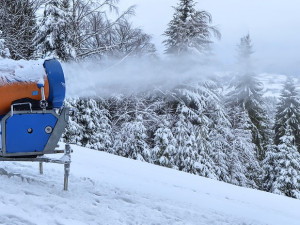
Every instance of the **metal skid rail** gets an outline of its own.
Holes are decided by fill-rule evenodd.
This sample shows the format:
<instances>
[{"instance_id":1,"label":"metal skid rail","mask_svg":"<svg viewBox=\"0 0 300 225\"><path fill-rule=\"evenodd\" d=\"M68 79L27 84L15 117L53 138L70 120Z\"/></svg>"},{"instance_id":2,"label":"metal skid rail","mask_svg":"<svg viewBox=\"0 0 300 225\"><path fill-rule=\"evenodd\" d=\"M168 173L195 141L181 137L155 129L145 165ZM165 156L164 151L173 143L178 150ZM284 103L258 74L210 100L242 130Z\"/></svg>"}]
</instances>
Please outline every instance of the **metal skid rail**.
<instances>
[{"instance_id":1,"label":"metal skid rail","mask_svg":"<svg viewBox=\"0 0 300 225\"><path fill-rule=\"evenodd\" d=\"M60 151L56 151L56 153L60 153L64 152L64 156L59 159L52 159L47 157L41 156L36 157L38 158L34 158L10 157L0 157L0 161L5 161L24 162L39 162L39 168L40 174L43 174L43 163L50 163L63 164L64 166L64 186L63 190L66 191L68 191L68 183L70 171L71 157L71 148L69 144L66 144L65 146L65 150Z\"/></svg>"}]
</instances>

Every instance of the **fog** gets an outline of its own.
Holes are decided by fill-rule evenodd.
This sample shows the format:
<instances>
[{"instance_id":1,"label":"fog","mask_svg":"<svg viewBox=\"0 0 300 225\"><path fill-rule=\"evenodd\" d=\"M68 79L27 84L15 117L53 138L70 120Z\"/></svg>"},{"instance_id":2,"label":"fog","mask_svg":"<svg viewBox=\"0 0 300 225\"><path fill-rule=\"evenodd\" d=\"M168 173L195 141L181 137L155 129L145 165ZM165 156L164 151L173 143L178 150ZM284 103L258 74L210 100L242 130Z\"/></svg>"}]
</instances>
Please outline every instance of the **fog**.
<instances>
[{"instance_id":1,"label":"fog","mask_svg":"<svg viewBox=\"0 0 300 225\"><path fill-rule=\"evenodd\" d=\"M282 73L292 75L300 75L300 28L300 16L299 12L300 6L300 1L296 0L290 0L286 1L278 0L228 0L224 1L218 0L195 0L197 3L196 8L200 10L206 10L212 14L213 18L213 24L218 26L222 34L222 41L216 41L213 47L214 52L219 62L226 66L231 66L236 63L235 50L240 38L249 32L253 41L255 53L253 57L258 62L257 65L261 71L276 73ZM157 47L159 54L163 57L164 47L161 42L166 38L162 35L166 29L168 23L171 19L174 11L171 6L175 6L179 0L128 0L124 1L120 1L120 9L122 10L131 5L136 5L136 16L131 18L134 24L140 27L153 36L153 41Z\"/></svg>"},{"instance_id":2,"label":"fog","mask_svg":"<svg viewBox=\"0 0 300 225\"><path fill-rule=\"evenodd\" d=\"M219 28L223 38L212 45L212 56L204 63L184 57L176 61L170 60L165 56L162 42L165 38L163 34L167 27L168 22L172 19L173 11L172 6L176 5L178 0L128 0L120 2L120 11L124 11L129 6L136 5L136 16L131 17L133 24L141 28L147 33L152 35L153 41L156 46L159 60L140 59L136 60L130 59L118 61L110 60L102 61L98 60L67 64L63 64L68 86L66 95L83 97L88 96L106 96L112 94L128 94L155 88L167 89L191 79L197 79L208 76L232 73L243 70L238 64L236 49L241 37L250 32L253 45L254 53L252 57L253 72L257 74L278 74L300 76L300 29L300 15L297 11L300 7L300 1L294 0L283 1L277 0L254 0L250 1L242 0L229 0L225 1L215 0L199 0L196 8L200 10L206 10L213 15L213 24Z\"/></svg>"}]
</instances>

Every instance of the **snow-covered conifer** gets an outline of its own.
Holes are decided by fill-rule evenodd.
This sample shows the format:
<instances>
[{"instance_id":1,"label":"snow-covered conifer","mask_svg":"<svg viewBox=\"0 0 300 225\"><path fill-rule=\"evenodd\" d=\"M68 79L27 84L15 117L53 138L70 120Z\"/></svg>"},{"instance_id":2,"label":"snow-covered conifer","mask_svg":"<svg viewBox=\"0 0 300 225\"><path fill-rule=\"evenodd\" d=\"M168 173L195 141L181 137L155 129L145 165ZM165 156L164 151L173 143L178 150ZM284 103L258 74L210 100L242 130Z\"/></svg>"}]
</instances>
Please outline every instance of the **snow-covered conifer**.
<instances>
[{"instance_id":1,"label":"snow-covered conifer","mask_svg":"<svg viewBox=\"0 0 300 225\"><path fill-rule=\"evenodd\" d=\"M50 56L55 56L65 61L75 58L76 56L74 48L72 46L72 41L70 32L69 28L70 24L70 18L71 16L68 9L69 5L67 0L62 1L56 0L50 0L46 5L44 11L44 16L41 21L39 28L35 37L36 53L39 56L45 57Z\"/></svg>"},{"instance_id":2,"label":"snow-covered conifer","mask_svg":"<svg viewBox=\"0 0 300 225\"><path fill-rule=\"evenodd\" d=\"M151 153L153 155L153 159L154 163L163 166L172 168L174 164L174 158L176 155L176 147L175 149L176 144L176 140L173 135L169 127L168 126L168 122L163 120L163 124L156 130L154 140L155 147L153 149Z\"/></svg>"},{"instance_id":3,"label":"snow-covered conifer","mask_svg":"<svg viewBox=\"0 0 300 225\"><path fill-rule=\"evenodd\" d=\"M2 31L0 31L0 57L5 58L6 58L10 57L10 53L8 48L6 46L5 41L2 37Z\"/></svg>"},{"instance_id":4,"label":"snow-covered conifer","mask_svg":"<svg viewBox=\"0 0 300 225\"><path fill-rule=\"evenodd\" d=\"M126 157L138 160L149 162L151 161L150 149L146 141L147 138L146 129L143 123L143 118L141 115L137 115L135 119L133 121L127 122L123 124L118 136L121 140L121 142L119 142L119 146L115 146L117 153L125 157ZM123 151L118 153L118 150L122 150Z\"/></svg>"},{"instance_id":5,"label":"snow-covered conifer","mask_svg":"<svg viewBox=\"0 0 300 225\"><path fill-rule=\"evenodd\" d=\"M197 150L198 154L197 169L199 175L213 179L219 179L218 175L216 173L217 169L212 157L211 152L213 151L212 148L211 144L209 141L209 131L208 127L199 125L195 126L194 126L196 137Z\"/></svg>"},{"instance_id":6,"label":"snow-covered conifer","mask_svg":"<svg viewBox=\"0 0 300 225\"><path fill-rule=\"evenodd\" d=\"M77 110L76 116L71 118L66 132L64 135L64 138L67 142L76 144L98 150L103 151L112 152L112 138L111 136L112 134L110 116L108 110L105 109L105 107L101 106L97 100L93 99L76 99L70 100L69 98L66 102L67 105L72 108L76 108Z\"/></svg>"},{"instance_id":7,"label":"snow-covered conifer","mask_svg":"<svg viewBox=\"0 0 300 225\"><path fill-rule=\"evenodd\" d=\"M238 53L239 60L243 61L250 60L251 55L255 52L253 50L252 41L250 35L251 34L247 34L247 35L242 37L240 40L240 42L237 49Z\"/></svg>"},{"instance_id":8,"label":"snow-covered conifer","mask_svg":"<svg viewBox=\"0 0 300 225\"><path fill-rule=\"evenodd\" d=\"M291 127L289 124L286 124L285 129L285 133L280 139L280 143L278 146L277 160L275 166L275 174L276 178L272 186L272 192L278 194L286 195L287 196L296 198L300 198L300 155L294 143L295 142Z\"/></svg>"},{"instance_id":9,"label":"snow-covered conifer","mask_svg":"<svg viewBox=\"0 0 300 225\"><path fill-rule=\"evenodd\" d=\"M70 118L69 122L67 126L66 131L63 135L63 140L71 144L75 144L80 146L84 145L82 143L84 131L84 128L82 123L80 123L80 118L82 114L79 109L80 109L79 102L80 100L76 98L72 99L68 99L65 101L65 105L68 107L73 108L78 111L76 116Z\"/></svg>"},{"instance_id":10,"label":"snow-covered conifer","mask_svg":"<svg viewBox=\"0 0 300 225\"><path fill-rule=\"evenodd\" d=\"M271 135L270 120L267 113L263 96L263 86L249 65L250 65L252 50L252 46L250 42L250 37L246 35L246 38L242 38L238 50L240 52L244 52L242 57L242 63L246 63L246 66L242 66L240 73L235 76L234 80L232 85L234 90L228 93L229 98L228 99L230 105L237 105L244 109L248 115L251 122L250 127L252 134L252 138L253 142L256 146L259 159L262 160L268 145L271 139Z\"/></svg>"},{"instance_id":11,"label":"snow-covered conifer","mask_svg":"<svg viewBox=\"0 0 300 225\"><path fill-rule=\"evenodd\" d=\"M300 100L297 93L295 84L292 78L288 78L284 85L283 89L282 89L278 105L277 106L277 111L275 117L275 138L274 142L277 146L280 142L280 138L285 134L285 129L287 123L292 131L291 135L295 138L294 139L295 143L294 143L300 153Z\"/></svg>"},{"instance_id":12,"label":"snow-covered conifer","mask_svg":"<svg viewBox=\"0 0 300 225\"><path fill-rule=\"evenodd\" d=\"M245 186L253 188L258 188L260 185L260 176L262 172L257 155L256 148L255 144L253 143L253 139L251 131L251 125L252 123L246 111L240 106L234 106L230 110L232 126L233 130L232 131L233 135L232 144L232 149L229 155L230 157L230 169L231 183L242 186Z\"/></svg>"},{"instance_id":13,"label":"snow-covered conifer","mask_svg":"<svg viewBox=\"0 0 300 225\"><path fill-rule=\"evenodd\" d=\"M280 157L280 155L278 149L276 145L269 145L268 149L267 149L265 158L262 162L262 167L263 171L262 178L262 189L265 191L272 192L272 187L276 179L276 170L279 163Z\"/></svg>"},{"instance_id":14,"label":"snow-covered conifer","mask_svg":"<svg viewBox=\"0 0 300 225\"><path fill-rule=\"evenodd\" d=\"M179 4L175 8L174 6L175 12L173 18L170 22L167 29L164 34L167 38L164 42L166 49L166 53L169 54L176 55L196 53L196 54L208 52L209 46L212 42L211 38L214 36L220 38L221 34L216 27L210 25L212 22L212 17L209 12L204 11L200 11L196 10L194 0L179 0Z\"/></svg>"},{"instance_id":15,"label":"snow-covered conifer","mask_svg":"<svg viewBox=\"0 0 300 225\"><path fill-rule=\"evenodd\" d=\"M214 105L218 107L211 111L211 117L212 121L209 134L209 140L211 147L210 156L214 162L215 170L216 176L217 174L218 179L226 182L230 182L229 175L229 153L232 147L231 144L231 140L233 136L230 122L225 112L223 107L221 107L220 103L216 103L215 101Z\"/></svg>"},{"instance_id":16,"label":"snow-covered conifer","mask_svg":"<svg viewBox=\"0 0 300 225\"><path fill-rule=\"evenodd\" d=\"M101 111L95 99L83 99L80 101L81 105L81 113L82 113L80 121L84 128L83 141L84 146L94 149L103 151L106 150L108 151L110 147L111 143L110 139L110 135L107 133L110 131L109 124L106 111Z\"/></svg>"},{"instance_id":17,"label":"snow-covered conifer","mask_svg":"<svg viewBox=\"0 0 300 225\"><path fill-rule=\"evenodd\" d=\"M219 101L218 97L215 92L211 90L211 86L214 86L214 82L210 80L206 80L199 82L191 82L180 86L174 89L174 93L179 104L177 110L178 115L183 114L186 119L187 123L188 130L193 137L194 134L195 138L191 138L191 140L195 140L196 144L189 144L197 148L197 156L192 155L192 157L195 162L194 166L194 170L197 170L197 174L208 177L216 179L214 168L214 163L211 156L212 147L209 138L209 134L211 131L212 115L209 109L210 104L215 104Z\"/></svg>"},{"instance_id":18,"label":"snow-covered conifer","mask_svg":"<svg viewBox=\"0 0 300 225\"><path fill-rule=\"evenodd\" d=\"M197 169L198 165L197 160L198 162L198 149L196 145L196 139L195 135L192 130L192 125L189 121L186 114L189 110L185 106L180 104L177 110L178 115L172 131L176 140L177 140L175 160L175 166L180 170L194 174L198 174Z\"/></svg>"},{"instance_id":19,"label":"snow-covered conifer","mask_svg":"<svg viewBox=\"0 0 300 225\"><path fill-rule=\"evenodd\" d=\"M109 112L106 108L102 107L100 109L98 121L98 126L99 124L98 131L98 150L103 151L109 152L113 152L112 147L113 144L112 139L112 131L111 118Z\"/></svg>"}]
</instances>

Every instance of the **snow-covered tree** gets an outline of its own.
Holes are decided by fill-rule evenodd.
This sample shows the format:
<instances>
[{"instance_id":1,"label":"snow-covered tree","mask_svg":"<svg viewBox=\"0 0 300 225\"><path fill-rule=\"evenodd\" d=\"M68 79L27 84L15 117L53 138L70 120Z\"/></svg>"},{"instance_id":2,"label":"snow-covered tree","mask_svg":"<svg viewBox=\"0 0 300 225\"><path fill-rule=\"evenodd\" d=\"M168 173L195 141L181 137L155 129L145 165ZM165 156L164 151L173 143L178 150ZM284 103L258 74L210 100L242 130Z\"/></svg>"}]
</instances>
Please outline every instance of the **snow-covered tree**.
<instances>
[{"instance_id":1,"label":"snow-covered tree","mask_svg":"<svg viewBox=\"0 0 300 225\"><path fill-rule=\"evenodd\" d=\"M99 119L98 125L99 123L98 132L98 138L97 142L98 150L103 151L109 152L113 152L112 148L113 144L112 135L112 131L111 118L109 112L106 108L102 107L100 107L100 115L98 121Z\"/></svg>"},{"instance_id":2,"label":"snow-covered tree","mask_svg":"<svg viewBox=\"0 0 300 225\"><path fill-rule=\"evenodd\" d=\"M92 0L88 1L84 0L72 0L70 5L71 17L71 21L69 25L72 43L72 45L75 49L77 58L97 57L101 57L111 50L119 46L122 43L114 43L113 38L113 34L115 29L121 22L123 20L127 18L127 16L134 14L134 7L132 6L127 9L123 12L119 14L117 4L120 1L116 0L102 0L104 1ZM115 19L113 20L108 19L109 17L108 12L112 13L116 13Z\"/></svg>"},{"instance_id":3,"label":"snow-covered tree","mask_svg":"<svg viewBox=\"0 0 300 225\"><path fill-rule=\"evenodd\" d=\"M215 168L215 172L219 180L226 182L230 182L229 171L229 153L232 148L231 144L231 140L233 136L230 122L227 115L225 113L224 107L218 102L212 102L212 108L209 109L211 114L210 116L212 120L210 128L209 137L209 141L211 146L210 155L214 163Z\"/></svg>"},{"instance_id":4,"label":"snow-covered tree","mask_svg":"<svg viewBox=\"0 0 300 225\"><path fill-rule=\"evenodd\" d=\"M185 128L189 133L188 138L185 138L186 141L192 141L188 146L192 146L197 149L196 153L195 155L193 150L190 157L194 162L193 170L196 171L199 175L216 179L216 173L214 169L215 167L212 157L212 148L210 140L210 134L212 127L211 127L213 119L210 110L210 104L218 104L219 99L215 92L211 90L211 86L213 86L214 82L209 80L205 80L201 82L191 82L180 86L175 88L173 96L179 102L177 110L178 115L182 114L185 118L186 122ZM181 120L177 119L177 123ZM195 140L195 143L192 142Z\"/></svg>"},{"instance_id":5,"label":"snow-covered tree","mask_svg":"<svg viewBox=\"0 0 300 225\"><path fill-rule=\"evenodd\" d=\"M284 195L295 198L300 198L300 155L294 143L294 139L290 125L286 124L285 129L285 133L280 139L280 143L278 146L278 152L276 158L277 158L275 166L275 180L272 186L272 192L278 194Z\"/></svg>"},{"instance_id":6,"label":"snow-covered tree","mask_svg":"<svg viewBox=\"0 0 300 225\"><path fill-rule=\"evenodd\" d=\"M180 170L194 174L198 174L197 168L198 166L197 162L198 160L198 156L196 142L196 138L194 133L192 130L192 124L188 120L187 116L183 115L188 111L187 110L184 105L179 105L177 111L178 115L177 118L177 122L175 123L172 131L176 140L177 140L175 160L175 166Z\"/></svg>"},{"instance_id":7,"label":"snow-covered tree","mask_svg":"<svg viewBox=\"0 0 300 225\"><path fill-rule=\"evenodd\" d=\"M4 58L8 58L10 57L10 53L8 48L6 46L5 41L2 37L2 31L0 31L0 57Z\"/></svg>"},{"instance_id":8,"label":"snow-covered tree","mask_svg":"<svg viewBox=\"0 0 300 225\"><path fill-rule=\"evenodd\" d=\"M69 26L70 28L71 15L69 12L69 2L66 0L62 1L58 0L50 0L46 5L44 11L44 16L41 21L39 28L35 37L36 52L37 56L47 57L48 56L54 56L59 58L65 61L75 58L76 54L74 49L72 45L72 41Z\"/></svg>"},{"instance_id":9,"label":"snow-covered tree","mask_svg":"<svg viewBox=\"0 0 300 225\"><path fill-rule=\"evenodd\" d=\"M11 58L16 60L23 59L31 59L33 56L34 48L33 39L35 35L36 31L36 14L35 16L36 7L35 9L36 4L34 0L0 0L0 29L3 33L2 32L2 37L5 41L6 46L9 50Z\"/></svg>"},{"instance_id":10,"label":"snow-covered tree","mask_svg":"<svg viewBox=\"0 0 300 225\"><path fill-rule=\"evenodd\" d=\"M143 161L150 162L151 162L150 148L149 147L146 141L147 137L145 125L144 127L143 123L143 119L141 115L137 115L135 119L134 120L129 122L125 122L122 126L120 131L118 132L117 136L120 140L114 146L115 152L119 155L130 158Z\"/></svg>"},{"instance_id":11,"label":"snow-covered tree","mask_svg":"<svg viewBox=\"0 0 300 225\"><path fill-rule=\"evenodd\" d=\"M267 113L263 96L263 86L261 82L260 82L250 66L252 50L251 40L249 35L245 36L247 37L242 38L238 50L239 54L241 54L242 64L241 71L235 77L232 83L233 90L228 94L229 98L228 99L230 105L237 105L244 109L248 115L251 122L250 127L252 134L252 138L253 142L256 146L259 159L263 159L267 147L270 142L271 138L271 133L270 120Z\"/></svg>"},{"instance_id":12,"label":"snow-covered tree","mask_svg":"<svg viewBox=\"0 0 300 225\"><path fill-rule=\"evenodd\" d=\"M247 35L242 37L240 40L240 42L237 49L238 53L239 60L244 61L250 60L251 55L255 52L253 50L252 41L250 35L251 34L247 34Z\"/></svg>"},{"instance_id":13,"label":"snow-covered tree","mask_svg":"<svg viewBox=\"0 0 300 225\"><path fill-rule=\"evenodd\" d=\"M214 151L212 148L211 144L209 141L209 131L208 127L203 124L203 127L201 124L199 125L194 126L196 137L197 150L198 156L197 155L198 160L196 166L199 175L213 179L218 179L221 177L217 176L222 174L217 174L218 172L213 157L212 151Z\"/></svg>"},{"instance_id":14,"label":"snow-covered tree","mask_svg":"<svg viewBox=\"0 0 300 225\"><path fill-rule=\"evenodd\" d=\"M104 151L110 151L112 143L111 138L111 129L109 119L108 111L104 109L101 110L96 100L92 99L85 100L84 99L80 101L81 105L81 118L80 122L82 123L84 128L83 141L84 146L94 149Z\"/></svg>"},{"instance_id":15,"label":"snow-covered tree","mask_svg":"<svg viewBox=\"0 0 300 225\"><path fill-rule=\"evenodd\" d=\"M272 192L272 187L276 179L277 173L276 175L276 170L279 163L279 158L280 154L276 145L269 145L265 155L265 159L262 162L262 167L263 171L262 178L262 188L263 190L268 192Z\"/></svg>"},{"instance_id":16,"label":"snow-covered tree","mask_svg":"<svg viewBox=\"0 0 300 225\"><path fill-rule=\"evenodd\" d=\"M79 111L80 107L79 103L79 99L75 98L73 99L67 99L65 102L65 106L78 110L77 115L73 117L70 117L70 119L66 129L66 131L63 135L63 140L71 144L75 144L81 146L83 145L82 140L83 140L84 128L82 123L80 123L80 120L81 112Z\"/></svg>"},{"instance_id":17,"label":"snow-covered tree","mask_svg":"<svg viewBox=\"0 0 300 225\"><path fill-rule=\"evenodd\" d=\"M287 123L292 131L291 135L292 135L294 139L294 143L300 153L300 102L294 81L292 78L288 78L284 85L283 89L282 89L279 101L275 118L275 138L274 142L277 146L280 142L280 138L285 134L285 129Z\"/></svg>"},{"instance_id":18,"label":"snow-covered tree","mask_svg":"<svg viewBox=\"0 0 300 225\"><path fill-rule=\"evenodd\" d=\"M212 21L212 17L209 12L204 11L200 11L196 10L194 0L179 0L179 4L175 8L174 6L175 12L173 18L170 22L167 29L164 34L167 38L164 42L166 49L166 53L174 55L189 54L194 54L205 53L209 50L209 46L212 42L212 35L220 39L221 35L217 28L211 25Z\"/></svg>"},{"instance_id":19,"label":"snow-covered tree","mask_svg":"<svg viewBox=\"0 0 300 225\"><path fill-rule=\"evenodd\" d=\"M112 133L110 117L108 110L106 110L104 106L100 106L99 102L94 99L74 99L72 100L68 99L66 103L69 107L77 109L76 116L71 118L66 132L64 135L64 140L70 143L76 144L87 147L97 150L103 151L112 152Z\"/></svg>"},{"instance_id":20,"label":"snow-covered tree","mask_svg":"<svg viewBox=\"0 0 300 225\"><path fill-rule=\"evenodd\" d=\"M151 152L154 163L162 166L169 167L173 167L175 163L174 162L174 158L176 155L176 147L175 149L176 144L176 140L173 135L169 127L168 126L168 122L164 120L160 127L156 130L155 134L154 141L155 146Z\"/></svg>"},{"instance_id":21,"label":"snow-covered tree","mask_svg":"<svg viewBox=\"0 0 300 225\"><path fill-rule=\"evenodd\" d=\"M230 182L237 185L249 187L254 188L258 188L260 185L260 176L262 172L258 159L255 144L253 143L253 139L251 131L251 125L252 123L246 111L240 106L232 106L229 111L231 118L233 138L232 139L232 148L229 154L229 158Z\"/></svg>"},{"instance_id":22,"label":"snow-covered tree","mask_svg":"<svg viewBox=\"0 0 300 225\"><path fill-rule=\"evenodd\" d=\"M137 57L154 55L155 51L156 51L155 46L151 42L152 37L144 32L139 28L134 28L130 22L126 19L122 19L115 27L112 33L112 37L109 39L113 40L110 46L116 46L111 48L109 54L115 57L124 57L128 55Z\"/></svg>"}]
</instances>

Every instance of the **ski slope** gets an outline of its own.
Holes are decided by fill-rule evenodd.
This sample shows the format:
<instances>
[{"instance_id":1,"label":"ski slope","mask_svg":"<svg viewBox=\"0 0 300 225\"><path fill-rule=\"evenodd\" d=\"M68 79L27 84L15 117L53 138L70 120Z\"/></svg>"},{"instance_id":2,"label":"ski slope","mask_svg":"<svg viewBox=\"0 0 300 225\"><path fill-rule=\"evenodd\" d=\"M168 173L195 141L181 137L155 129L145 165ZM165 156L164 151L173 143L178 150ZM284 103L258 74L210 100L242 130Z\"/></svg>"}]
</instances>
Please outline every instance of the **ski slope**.
<instances>
[{"instance_id":1,"label":"ski slope","mask_svg":"<svg viewBox=\"0 0 300 225\"><path fill-rule=\"evenodd\" d=\"M1 178L0 193L0 224L68 224L75 225L84 224L119 225L124 224L132 225L159 224L184 225L258 225L262 224L279 225L300 225L300 201L277 195L239 187L177 171L92 150L74 146L73 147L69 192L63 192L63 166L55 164L44 164L44 175L39 174L38 163L1 162L0 171Z\"/></svg>"}]
</instances>

